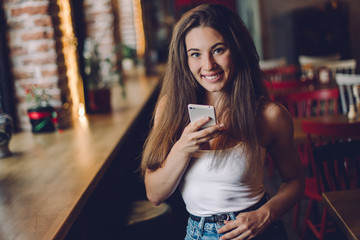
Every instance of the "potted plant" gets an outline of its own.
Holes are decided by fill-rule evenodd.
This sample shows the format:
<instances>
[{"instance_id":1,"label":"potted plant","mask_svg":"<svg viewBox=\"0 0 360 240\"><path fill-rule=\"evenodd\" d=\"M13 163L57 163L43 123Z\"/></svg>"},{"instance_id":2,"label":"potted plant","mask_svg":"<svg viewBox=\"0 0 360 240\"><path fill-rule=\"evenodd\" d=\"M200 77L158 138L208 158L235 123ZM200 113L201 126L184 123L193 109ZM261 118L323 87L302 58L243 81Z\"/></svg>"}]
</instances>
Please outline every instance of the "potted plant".
<instances>
[{"instance_id":1,"label":"potted plant","mask_svg":"<svg viewBox=\"0 0 360 240\"><path fill-rule=\"evenodd\" d=\"M32 132L34 133L51 132L55 130L54 122L56 121L56 113L54 109L50 104L51 96L48 91L48 89L43 88L36 86L26 89L26 101L28 105L28 114L32 127Z\"/></svg>"},{"instance_id":2,"label":"potted plant","mask_svg":"<svg viewBox=\"0 0 360 240\"><path fill-rule=\"evenodd\" d=\"M111 111L111 93L110 88L114 78L117 77L119 81L119 83L123 90L122 94L125 95L121 73L117 67L119 62L116 59L116 52L118 51L118 47L116 47L111 55L107 57L101 57L99 53L98 45L96 42L89 40L85 41L84 55L86 84L87 98L88 102L87 106L90 113L104 113Z\"/></svg>"},{"instance_id":3,"label":"potted plant","mask_svg":"<svg viewBox=\"0 0 360 240\"><path fill-rule=\"evenodd\" d=\"M121 46L122 50L122 58L123 56L122 63L122 68L125 70L131 70L135 67L137 58L136 57L136 50L126 45L123 45Z\"/></svg>"}]
</instances>

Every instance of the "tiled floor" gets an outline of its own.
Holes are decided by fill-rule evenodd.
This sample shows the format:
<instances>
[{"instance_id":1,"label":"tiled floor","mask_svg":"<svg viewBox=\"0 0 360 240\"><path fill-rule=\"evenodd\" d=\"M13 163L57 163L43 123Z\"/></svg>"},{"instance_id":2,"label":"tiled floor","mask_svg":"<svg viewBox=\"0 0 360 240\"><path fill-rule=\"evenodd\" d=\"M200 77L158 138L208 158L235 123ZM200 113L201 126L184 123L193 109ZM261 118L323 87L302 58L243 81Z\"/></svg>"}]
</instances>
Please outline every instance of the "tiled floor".
<instances>
[{"instance_id":1,"label":"tiled floor","mask_svg":"<svg viewBox=\"0 0 360 240\"><path fill-rule=\"evenodd\" d=\"M303 224L307 201L306 200L302 200L300 207L300 211L299 224L298 229L294 232L292 228L293 218L293 209L292 209L284 215L282 219L287 230L289 240L300 240L301 233L301 229ZM264 183L267 190L271 196L274 195L279 186L280 186L281 182L280 178L276 171L273 171L271 175L267 169L266 168L264 179ZM340 231L339 232L330 234L326 236L327 237L323 240L345 240L346 238L342 235ZM314 240L316 239L308 230L308 233L305 238L305 240Z\"/></svg>"}]
</instances>

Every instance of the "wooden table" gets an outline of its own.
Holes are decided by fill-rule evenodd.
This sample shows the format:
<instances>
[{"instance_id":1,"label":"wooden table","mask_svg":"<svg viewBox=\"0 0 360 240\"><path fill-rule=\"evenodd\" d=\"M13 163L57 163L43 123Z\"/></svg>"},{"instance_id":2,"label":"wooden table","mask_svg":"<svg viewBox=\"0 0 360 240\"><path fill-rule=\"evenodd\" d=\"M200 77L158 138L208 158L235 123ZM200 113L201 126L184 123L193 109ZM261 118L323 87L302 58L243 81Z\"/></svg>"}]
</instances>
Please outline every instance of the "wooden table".
<instances>
[{"instance_id":1,"label":"wooden table","mask_svg":"<svg viewBox=\"0 0 360 240\"><path fill-rule=\"evenodd\" d=\"M329 211L341 228L346 236L350 239L360 239L360 210L359 206L360 202L360 189L358 190L345 191L329 192L323 193L323 198L325 205ZM295 142L299 143L306 142L306 135L302 129L302 121L311 121L319 124L319 128L321 128L321 125L326 124L333 126L338 125L350 125L351 129L350 132L358 134L360 130L360 117L354 120L349 120L346 115L335 115L331 116L326 116L312 117L304 119L300 118L293 118L294 128L294 134Z\"/></svg>"},{"instance_id":2,"label":"wooden table","mask_svg":"<svg viewBox=\"0 0 360 240\"><path fill-rule=\"evenodd\" d=\"M303 120L305 121L309 121L316 122L320 124L339 125L347 124L351 124L352 125L354 129L360 129L360 117L357 117L357 118L353 120L349 120L347 116L342 114L340 115L335 115L323 116L304 118L293 118L294 128L294 138L296 143L299 143L306 142L306 135L301 126Z\"/></svg>"},{"instance_id":3,"label":"wooden table","mask_svg":"<svg viewBox=\"0 0 360 240\"><path fill-rule=\"evenodd\" d=\"M139 75L126 81L127 98L122 100L119 87L113 89L112 114L89 115L85 117L74 119L72 128L67 129L60 133L33 134L29 132L15 133L10 142L10 149L13 154L7 158L0 159L0 239L10 240L15 239L37 240L44 239L63 239L66 235L106 171L114 156L114 152L120 142L123 141L133 123L148 101L159 81L159 76L148 78Z\"/></svg>"},{"instance_id":4,"label":"wooden table","mask_svg":"<svg viewBox=\"0 0 360 240\"><path fill-rule=\"evenodd\" d=\"M360 188L355 190L348 190L332 192L323 192L322 196L325 206L348 239L353 239L355 240L360 239L360 210L359 206L360 202Z\"/></svg>"}]
</instances>

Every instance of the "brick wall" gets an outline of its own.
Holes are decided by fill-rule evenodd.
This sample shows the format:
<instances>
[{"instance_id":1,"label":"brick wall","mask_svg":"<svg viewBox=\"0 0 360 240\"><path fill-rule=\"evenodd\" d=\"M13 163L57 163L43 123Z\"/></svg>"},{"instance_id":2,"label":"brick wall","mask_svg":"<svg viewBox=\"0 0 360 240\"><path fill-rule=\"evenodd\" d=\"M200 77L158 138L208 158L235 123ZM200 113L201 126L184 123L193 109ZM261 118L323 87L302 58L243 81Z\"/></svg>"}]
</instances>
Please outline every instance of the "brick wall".
<instances>
[{"instance_id":1,"label":"brick wall","mask_svg":"<svg viewBox=\"0 0 360 240\"><path fill-rule=\"evenodd\" d=\"M84 14L86 29L86 40L90 40L98 44L99 51L100 57L104 59L109 57L114 56L115 45L120 41L120 37L119 28L116 19L118 14L117 11L117 6L115 3L116 0L103 0L99 1L89 0L84 0ZM105 80L109 80L108 71L104 66L102 73L102 78Z\"/></svg>"},{"instance_id":2,"label":"brick wall","mask_svg":"<svg viewBox=\"0 0 360 240\"><path fill-rule=\"evenodd\" d=\"M136 49L136 43L137 43L135 27L134 18L134 11L133 0L119 0L120 5L121 7L119 10L120 19L121 39L124 44L134 49Z\"/></svg>"},{"instance_id":3,"label":"brick wall","mask_svg":"<svg viewBox=\"0 0 360 240\"><path fill-rule=\"evenodd\" d=\"M58 87L59 75L57 64L57 54L55 48L55 44L53 22L51 16L51 5L49 1L45 0L32 1L10 0L4 0L3 4L8 28L7 36L10 53L11 70L14 77L15 85L15 93L17 109L17 114L19 122L18 124L21 129L30 129L30 124L27 115L27 105L25 101L25 90L35 84L42 87L47 88L53 97L52 104L57 107L61 106L60 95L61 91Z\"/></svg>"},{"instance_id":4,"label":"brick wall","mask_svg":"<svg viewBox=\"0 0 360 240\"><path fill-rule=\"evenodd\" d=\"M30 130L31 128L27 113L27 105L25 99L25 95L26 89L34 85L47 89L52 96L52 105L60 110L64 111L64 106L66 106L66 111L70 111L71 100L67 83L66 68L62 53L61 32L59 28L58 8L56 0L2 0L7 26L7 35L10 57L11 72L14 77L15 93L15 101L18 121L17 126L23 130ZM119 37L118 30L114 21L114 0L84 0L84 10L87 33L87 37L94 39L99 43L101 55L106 57L113 51L116 41Z\"/></svg>"}]
</instances>

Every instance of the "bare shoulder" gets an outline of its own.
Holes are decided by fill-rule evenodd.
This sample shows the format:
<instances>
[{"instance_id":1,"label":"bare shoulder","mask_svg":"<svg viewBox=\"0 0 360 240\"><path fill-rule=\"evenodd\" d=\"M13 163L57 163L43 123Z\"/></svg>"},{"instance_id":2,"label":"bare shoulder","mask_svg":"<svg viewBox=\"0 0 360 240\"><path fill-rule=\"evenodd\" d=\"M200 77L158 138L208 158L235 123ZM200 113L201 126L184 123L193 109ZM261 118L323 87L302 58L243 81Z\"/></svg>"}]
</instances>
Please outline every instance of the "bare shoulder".
<instances>
[{"instance_id":1,"label":"bare shoulder","mask_svg":"<svg viewBox=\"0 0 360 240\"><path fill-rule=\"evenodd\" d=\"M280 104L270 101L264 103L261 113L265 123L279 125L276 123L282 123L291 122L292 124L292 120L291 116L285 107Z\"/></svg>"},{"instance_id":2,"label":"bare shoulder","mask_svg":"<svg viewBox=\"0 0 360 240\"><path fill-rule=\"evenodd\" d=\"M266 101L268 102L264 102L260 110L260 118L261 116L260 126L263 144L266 146L279 139L280 138L285 139L289 139L293 137L293 132L294 130L292 118L288 111L287 111L285 107L280 104L270 101Z\"/></svg>"}]
</instances>

